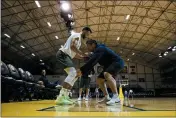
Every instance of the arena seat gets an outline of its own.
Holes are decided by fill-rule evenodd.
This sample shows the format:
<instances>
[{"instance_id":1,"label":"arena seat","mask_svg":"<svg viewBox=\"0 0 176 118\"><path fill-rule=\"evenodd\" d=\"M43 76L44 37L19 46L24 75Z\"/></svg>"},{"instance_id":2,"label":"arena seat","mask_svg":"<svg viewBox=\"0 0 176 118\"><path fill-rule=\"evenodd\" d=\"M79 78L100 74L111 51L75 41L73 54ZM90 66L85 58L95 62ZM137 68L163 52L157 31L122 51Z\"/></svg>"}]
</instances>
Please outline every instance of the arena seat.
<instances>
[{"instance_id":1,"label":"arena seat","mask_svg":"<svg viewBox=\"0 0 176 118\"><path fill-rule=\"evenodd\" d=\"M1 61L1 76L2 82L7 82L9 84L14 84L15 81L16 80L9 76L10 74L9 70L7 66L4 62Z\"/></svg>"},{"instance_id":2,"label":"arena seat","mask_svg":"<svg viewBox=\"0 0 176 118\"><path fill-rule=\"evenodd\" d=\"M1 61L1 84L2 82L1 86L2 90L2 95L1 93L2 97L2 102L9 102L9 99L12 92L12 89L11 89L15 82L15 81L16 80L11 77L9 77L10 73L8 68L6 64L5 63Z\"/></svg>"},{"instance_id":3,"label":"arena seat","mask_svg":"<svg viewBox=\"0 0 176 118\"><path fill-rule=\"evenodd\" d=\"M13 65L9 64L7 66L9 70L10 74L11 77L16 80L16 84L23 84L23 81L20 76L17 69L13 66Z\"/></svg>"}]
</instances>

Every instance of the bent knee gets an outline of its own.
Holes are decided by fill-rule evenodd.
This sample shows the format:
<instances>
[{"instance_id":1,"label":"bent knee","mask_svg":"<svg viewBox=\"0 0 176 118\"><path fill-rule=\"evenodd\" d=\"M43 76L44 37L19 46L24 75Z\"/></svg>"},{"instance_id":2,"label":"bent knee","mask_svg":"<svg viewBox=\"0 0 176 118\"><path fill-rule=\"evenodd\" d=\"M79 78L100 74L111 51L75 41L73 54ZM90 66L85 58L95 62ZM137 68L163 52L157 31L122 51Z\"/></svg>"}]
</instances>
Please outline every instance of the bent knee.
<instances>
[{"instance_id":1,"label":"bent knee","mask_svg":"<svg viewBox=\"0 0 176 118\"><path fill-rule=\"evenodd\" d=\"M71 67L72 68L67 68L67 71L66 71L69 76L76 77L77 76L77 72L75 68Z\"/></svg>"}]
</instances>

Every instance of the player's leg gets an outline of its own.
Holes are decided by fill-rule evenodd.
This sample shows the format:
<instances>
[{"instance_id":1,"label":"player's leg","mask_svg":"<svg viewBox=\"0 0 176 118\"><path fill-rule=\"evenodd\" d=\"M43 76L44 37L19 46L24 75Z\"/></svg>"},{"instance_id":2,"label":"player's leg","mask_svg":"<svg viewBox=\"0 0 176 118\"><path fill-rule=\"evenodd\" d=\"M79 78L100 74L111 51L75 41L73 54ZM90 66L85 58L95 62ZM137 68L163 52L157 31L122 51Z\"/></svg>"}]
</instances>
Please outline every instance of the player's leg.
<instances>
[{"instance_id":1,"label":"player's leg","mask_svg":"<svg viewBox=\"0 0 176 118\"><path fill-rule=\"evenodd\" d=\"M56 55L57 62L58 62L64 66L64 69L68 75L64 81L62 89L61 88L60 93L56 100L56 104L73 104L73 102L69 100L69 97L68 97L70 89L73 85L74 84L73 82L76 76L77 75L76 70L74 67L74 65L70 57L61 51L57 51L59 52Z\"/></svg>"},{"instance_id":2,"label":"player's leg","mask_svg":"<svg viewBox=\"0 0 176 118\"><path fill-rule=\"evenodd\" d=\"M118 99L118 94L116 85L116 81L115 80L110 73L106 72L104 72L105 77L107 81L108 85L111 85L109 86L113 94L113 95L112 99L106 104L111 103L112 104L116 102L120 102L119 97Z\"/></svg>"},{"instance_id":3,"label":"player's leg","mask_svg":"<svg viewBox=\"0 0 176 118\"><path fill-rule=\"evenodd\" d=\"M86 92L86 96L85 100L88 101L89 96L88 98L89 94L90 82L90 80L91 78L87 76L87 78L85 78L85 84Z\"/></svg>"},{"instance_id":4,"label":"player's leg","mask_svg":"<svg viewBox=\"0 0 176 118\"><path fill-rule=\"evenodd\" d=\"M81 98L83 90L82 88L84 87L84 83L83 79L84 81L83 75L80 79L80 83L79 88L80 86L79 93L79 98L78 99L79 101L82 100Z\"/></svg>"},{"instance_id":5,"label":"player's leg","mask_svg":"<svg viewBox=\"0 0 176 118\"><path fill-rule=\"evenodd\" d=\"M106 79L109 86L113 94L113 95L112 99L108 102L106 103L109 105L113 104L117 102L121 102L120 101L118 94L116 83L116 81L113 76L114 74L116 76L119 71L124 67L120 65L122 64L117 63L119 62L115 62L113 63L105 70L104 75L105 79Z\"/></svg>"},{"instance_id":6,"label":"player's leg","mask_svg":"<svg viewBox=\"0 0 176 118\"><path fill-rule=\"evenodd\" d=\"M105 97L101 100L98 102L105 102L110 100L109 94L108 93L106 84L105 79L103 75L103 73L101 73L98 77L96 81L101 90L102 90Z\"/></svg>"},{"instance_id":7,"label":"player's leg","mask_svg":"<svg viewBox=\"0 0 176 118\"><path fill-rule=\"evenodd\" d=\"M82 93L82 88L79 89L79 94L78 101L79 101L83 100L81 99Z\"/></svg>"},{"instance_id":8,"label":"player's leg","mask_svg":"<svg viewBox=\"0 0 176 118\"><path fill-rule=\"evenodd\" d=\"M89 97L88 98L89 94L89 88L86 88L86 96L85 100L88 101Z\"/></svg>"}]
</instances>

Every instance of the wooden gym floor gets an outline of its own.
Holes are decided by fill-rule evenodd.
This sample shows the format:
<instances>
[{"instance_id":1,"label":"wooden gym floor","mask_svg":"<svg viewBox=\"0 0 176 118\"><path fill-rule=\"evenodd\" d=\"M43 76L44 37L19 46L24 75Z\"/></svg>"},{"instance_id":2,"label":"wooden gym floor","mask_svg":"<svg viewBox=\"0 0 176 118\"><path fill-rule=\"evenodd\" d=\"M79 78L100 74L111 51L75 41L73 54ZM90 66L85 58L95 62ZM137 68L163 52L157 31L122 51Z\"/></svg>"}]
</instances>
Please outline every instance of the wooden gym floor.
<instances>
[{"instance_id":1,"label":"wooden gym floor","mask_svg":"<svg viewBox=\"0 0 176 118\"><path fill-rule=\"evenodd\" d=\"M2 103L2 108L1 106L2 111L2 115L3 117L8 116L6 117L13 116L63 116L99 116L103 117L112 116L137 116L146 117L151 116L149 117L154 117L158 116L159 117L163 116L168 118L169 117L175 117L176 115L176 99L174 98L141 98L137 99L137 98L129 103L133 105L132 107L118 104L111 106L107 106L104 104L98 104L96 100L94 99L91 100L87 102L85 101L78 102L78 100L75 105L59 106L55 106L54 101L55 100L48 100L36 101L24 102L4 103Z\"/></svg>"}]
</instances>

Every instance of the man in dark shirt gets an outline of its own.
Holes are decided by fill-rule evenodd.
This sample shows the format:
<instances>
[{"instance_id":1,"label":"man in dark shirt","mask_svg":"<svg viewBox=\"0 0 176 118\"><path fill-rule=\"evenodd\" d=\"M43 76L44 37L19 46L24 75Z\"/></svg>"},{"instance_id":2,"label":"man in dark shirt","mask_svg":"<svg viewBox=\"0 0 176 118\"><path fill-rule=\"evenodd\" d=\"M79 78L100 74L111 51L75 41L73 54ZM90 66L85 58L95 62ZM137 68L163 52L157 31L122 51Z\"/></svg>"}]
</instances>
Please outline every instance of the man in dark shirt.
<instances>
[{"instance_id":1,"label":"man in dark shirt","mask_svg":"<svg viewBox=\"0 0 176 118\"><path fill-rule=\"evenodd\" d=\"M78 101L79 101L83 100L81 98L82 94L82 90L85 86L86 91L86 95L85 100L88 101L89 91L90 85L91 77L95 72L93 68L91 72L87 74L86 72L86 74L81 76L80 81L79 95Z\"/></svg>"},{"instance_id":2,"label":"man in dark shirt","mask_svg":"<svg viewBox=\"0 0 176 118\"><path fill-rule=\"evenodd\" d=\"M89 51L94 53L92 57L85 65L81 67L77 74L80 75L84 74L88 72L98 63L102 66L104 67L104 69L102 73L98 76L97 82L100 88L104 93L106 95L108 95L107 90L105 83L105 79L106 80L110 88L113 93L113 96L111 100L105 103L109 105L116 103L116 102L120 102L120 98L119 100L116 84L116 82L114 78L118 74L120 70L122 70L124 66L124 62L119 55L118 55L113 51L104 45L98 45L96 41L94 40L88 40L86 43Z\"/></svg>"},{"instance_id":3,"label":"man in dark shirt","mask_svg":"<svg viewBox=\"0 0 176 118\"><path fill-rule=\"evenodd\" d=\"M59 81L57 81L53 83L49 82L46 76L46 71L44 70L42 70L42 74L40 78L39 79L38 83L43 84L45 87L53 89L61 87L59 84Z\"/></svg>"}]
</instances>

